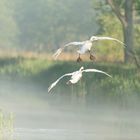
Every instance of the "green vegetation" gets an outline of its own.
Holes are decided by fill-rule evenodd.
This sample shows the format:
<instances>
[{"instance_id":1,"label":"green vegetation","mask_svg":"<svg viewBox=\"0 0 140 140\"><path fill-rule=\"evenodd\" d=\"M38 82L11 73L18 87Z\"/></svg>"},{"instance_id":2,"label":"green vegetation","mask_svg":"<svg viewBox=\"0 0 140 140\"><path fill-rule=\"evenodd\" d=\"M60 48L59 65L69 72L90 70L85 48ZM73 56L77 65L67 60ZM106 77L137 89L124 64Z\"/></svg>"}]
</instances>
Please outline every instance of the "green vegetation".
<instances>
[{"instance_id":1,"label":"green vegetation","mask_svg":"<svg viewBox=\"0 0 140 140\"><path fill-rule=\"evenodd\" d=\"M86 90L87 94L95 94L94 90L95 91L99 94L99 93L103 94L102 93L106 96L111 95L113 96L116 95L120 96L122 94L135 94L133 93L139 94L140 92L140 77L139 72L134 66L130 66L121 64L114 64L94 63L90 62L88 63L83 63L82 65L86 68L95 68L106 71L107 72L112 75L112 78L107 77L103 75L95 73L89 74L84 74L87 75L83 77L83 80L85 83ZM78 65L75 63L67 63L65 62L61 64L58 64L50 68L49 69L46 74L51 75L47 77L51 80L48 81L54 81L54 79L67 72L71 72L77 70L75 69L79 69L80 65ZM66 86L65 86L66 88L68 87ZM53 72L53 77L52 75ZM55 93L55 88L54 91ZM55 76L54 74L55 72Z\"/></svg>"},{"instance_id":2,"label":"green vegetation","mask_svg":"<svg viewBox=\"0 0 140 140\"><path fill-rule=\"evenodd\" d=\"M6 113L1 110L0 111L0 139L6 132L8 136L8 133L12 133L13 131L13 113L7 113L6 111Z\"/></svg>"},{"instance_id":3,"label":"green vegetation","mask_svg":"<svg viewBox=\"0 0 140 140\"><path fill-rule=\"evenodd\" d=\"M0 37L0 46L1 56L3 51L23 51L42 52L51 52L55 50L59 47L71 41L82 41L88 39L92 35L110 36L118 39L123 41L123 30L121 24L117 18L112 11L110 6L106 2L105 0L100 1L98 0L76 0L58 0L60 1L52 0L30 0L30 2L27 0L14 0L9 2L8 0L2 0L0 3L0 30L1 28ZM125 56L124 49L117 44L113 43L109 41L100 41L96 45L95 52L100 55L101 58L111 61L113 57L114 58L119 61L123 61ZM140 4L139 0L134 2L134 8L136 8L136 12L134 9L134 38L134 45L133 47L139 62L139 58L138 57L140 53L139 44L139 34L140 30L139 19L139 10ZM121 1L114 0L119 7L121 13L124 13L124 6L125 0Z\"/></svg>"},{"instance_id":4,"label":"green vegetation","mask_svg":"<svg viewBox=\"0 0 140 140\"><path fill-rule=\"evenodd\" d=\"M8 75L12 75L25 76L31 76L37 74L41 71L42 71L46 69L53 64L52 63L52 62L45 59L41 59L31 58L31 59L19 57L20 58L16 58L12 57L14 58L4 58L0 60L0 73L6 75L4 74Z\"/></svg>"},{"instance_id":5,"label":"green vegetation","mask_svg":"<svg viewBox=\"0 0 140 140\"><path fill-rule=\"evenodd\" d=\"M139 14L140 0L131 2L133 1L122 0L124 1L116 0L108 0L106 1L98 1L94 6L98 12L97 20L99 24L99 28L98 33L102 35L113 36L113 37L122 39L127 46L126 45L126 49L123 50L124 52L124 54L122 54L122 50L121 51L120 47L112 48L111 45L113 44L106 42L108 43L104 43L104 46L110 46L107 48L101 48L100 52L106 55L106 53L111 52L112 52L113 55L118 55L119 59L120 57L123 58L124 56L124 61L133 63L132 62L136 63L137 67L140 67L139 52L139 28L140 28L139 23ZM133 55L129 52L133 51ZM126 15L129 14L131 15Z\"/></svg>"},{"instance_id":6,"label":"green vegetation","mask_svg":"<svg viewBox=\"0 0 140 140\"><path fill-rule=\"evenodd\" d=\"M0 47L4 49L8 48L9 47L17 46L18 39L17 37L19 34L19 30L16 22L14 16L15 12L13 6L14 5L10 2L9 4L9 1L5 0L1 0L3 1L0 1L0 31L1 29L0 36Z\"/></svg>"},{"instance_id":7,"label":"green vegetation","mask_svg":"<svg viewBox=\"0 0 140 140\"><path fill-rule=\"evenodd\" d=\"M13 57L14 61L11 59L6 61L11 61L14 63L12 64L10 63L6 65L2 65L0 69L1 74L6 75L8 74L12 77L23 77L28 80L30 79L33 82L39 86L43 86L47 92L47 87L53 82L60 76L66 73L72 72L78 69L82 65L86 68L94 68L99 69L105 71L111 75L112 75L112 78L107 77L107 76L96 73L88 74L84 74L83 79L77 84L73 87L73 89L77 94L77 96L81 95L82 91L83 92L85 93L87 97L94 96L100 96L108 98L120 99L120 97L126 97L130 95L140 96L140 73L138 69L133 65L126 65L119 63L115 64L111 63L101 63L85 62L78 64L75 62L62 62L62 61L55 63L57 62L50 61L46 59L14 59ZM64 83L69 79L65 78L53 89L52 93L59 92L64 94L70 94L72 86L68 86Z\"/></svg>"},{"instance_id":8,"label":"green vegetation","mask_svg":"<svg viewBox=\"0 0 140 140\"><path fill-rule=\"evenodd\" d=\"M92 1L79 0L75 1L76 0L66 0L68 1L62 0L57 1L55 0L30 0L30 2L27 0L15 0L11 1L5 0L0 1L0 24L1 22L0 29L1 29L0 36L0 47L4 47L4 50L6 47L11 48L16 47L25 50L25 49L34 51L39 49L44 50L51 50L57 47L67 40L80 39L84 37L88 37L97 31L97 26L96 21L92 20L95 15L94 9L90 6ZM81 21L82 18L82 24L79 24Z\"/></svg>"}]
</instances>

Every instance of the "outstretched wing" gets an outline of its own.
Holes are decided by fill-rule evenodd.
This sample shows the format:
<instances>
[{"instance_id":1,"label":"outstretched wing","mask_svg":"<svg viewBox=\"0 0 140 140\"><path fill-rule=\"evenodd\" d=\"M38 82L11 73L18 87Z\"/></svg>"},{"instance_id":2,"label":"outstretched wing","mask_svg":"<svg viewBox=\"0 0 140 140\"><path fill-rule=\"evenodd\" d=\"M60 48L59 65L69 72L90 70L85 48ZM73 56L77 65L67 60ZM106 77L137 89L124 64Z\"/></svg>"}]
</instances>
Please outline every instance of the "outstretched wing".
<instances>
[{"instance_id":1,"label":"outstretched wing","mask_svg":"<svg viewBox=\"0 0 140 140\"><path fill-rule=\"evenodd\" d=\"M105 72L100 70L94 69L86 69L82 71L85 72L95 72L102 73L110 77L112 77L112 76Z\"/></svg>"},{"instance_id":2,"label":"outstretched wing","mask_svg":"<svg viewBox=\"0 0 140 140\"><path fill-rule=\"evenodd\" d=\"M70 76L74 73L67 73L69 74L65 74L63 75L50 85L48 89L48 91L49 93L51 89L55 86L56 86L56 85L63 77L68 76Z\"/></svg>"},{"instance_id":3,"label":"outstretched wing","mask_svg":"<svg viewBox=\"0 0 140 140\"><path fill-rule=\"evenodd\" d=\"M64 48L60 48L53 54L53 58L56 60L59 55L60 55Z\"/></svg>"},{"instance_id":4,"label":"outstretched wing","mask_svg":"<svg viewBox=\"0 0 140 140\"><path fill-rule=\"evenodd\" d=\"M125 44L121 41L115 38L109 37L96 37L95 41L96 40L112 40L117 42L125 46L126 48L126 44ZM89 39L92 40L92 38L95 38L95 36L93 36ZM93 41L94 41L94 40L93 39Z\"/></svg>"},{"instance_id":5,"label":"outstretched wing","mask_svg":"<svg viewBox=\"0 0 140 140\"><path fill-rule=\"evenodd\" d=\"M74 45L75 46L83 45L85 42L84 41L82 42L71 42L65 45L65 47Z\"/></svg>"},{"instance_id":6,"label":"outstretched wing","mask_svg":"<svg viewBox=\"0 0 140 140\"><path fill-rule=\"evenodd\" d=\"M57 59L57 58L65 48L65 47L72 46L76 46L83 45L85 43L83 42L71 42L65 45L65 46L60 48L53 54L53 58L56 59Z\"/></svg>"}]
</instances>

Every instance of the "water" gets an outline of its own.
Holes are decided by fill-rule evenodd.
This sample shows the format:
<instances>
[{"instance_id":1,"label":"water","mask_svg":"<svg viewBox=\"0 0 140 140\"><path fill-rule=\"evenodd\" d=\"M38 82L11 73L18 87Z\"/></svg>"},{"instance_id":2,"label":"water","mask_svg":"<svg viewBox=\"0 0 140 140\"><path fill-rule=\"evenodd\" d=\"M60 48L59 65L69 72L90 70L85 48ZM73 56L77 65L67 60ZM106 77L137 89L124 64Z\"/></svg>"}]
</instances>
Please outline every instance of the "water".
<instances>
[{"instance_id":1,"label":"water","mask_svg":"<svg viewBox=\"0 0 140 140\"><path fill-rule=\"evenodd\" d=\"M64 96L58 94L48 95L46 91L39 91L37 87L28 83L13 82L2 80L0 86L1 89L0 94L0 106L3 110L13 112L14 116L14 131L12 135L7 134L6 132L3 138L0 134L0 140L140 140L140 115L139 106L135 105L134 107L135 99L130 98L130 101L128 105L124 105L110 104L107 105L106 100L102 103L97 101L92 104L88 105L82 102L76 103L72 102L68 102L70 97L63 98Z\"/></svg>"},{"instance_id":2,"label":"water","mask_svg":"<svg viewBox=\"0 0 140 140\"><path fill-rule=\"evenodd\" d=\"M59 139L64 140L68 139L66 140L81 139L87 139L94 138L95 136L94 132L92 132L88 131L90 132L74 130L58 129L17 129L16 132L16 138L21 139L26 139L31 138L29 139L34 139L38 140L38 139L42 140L46 139L53 140L57 140Z\"/></svg>"},{"instance_id":3,"label":"water","mask_svg":"<svg viewBox=\"0 0 140 140\"><path fill-rule=\"evenodd\" d=\"M33 112L29 114L25 117L26 116L22 116L21 120L17 120L21 122L17 122L17 127L15 128L13 138L16 140L50 140L105 140L139 140L140 138L140 133L139 135L140 129L140 116L139 112L132 110L120 110L122 111L115 109L116 110L105 109L105 107L103 111L102 107L98 108L93 107L92 109L82 109L78 110L78 108L70 110L68 110L65 108L58 109L58 106L57 109L51 108L47 110L49 111L43 112Z\"/></svg>"},{"instance_id":4,"label":"water","mask_svg":"<svg viewBox=\"0 0 140 140\"><path fill-rule=\"evenodd\" d=\"M88 140L94 140L92 139L99 140L117 140L115 139L122 140L126 139L133 140L139 140L140 138L138 130L136 131L138 132L132 132L131 130L127 129L126 130L121 132L117 132L116 130L108 131L107 130L103 131L102 130L100 131L98 127L97 129L99 130L77 130L59 129L41 129L17 128L15 131L14 135L14 139L18 139L22 140L26 139L35 140L46 140L44 139L53 140Z\"/></svg>"}]
</instances>

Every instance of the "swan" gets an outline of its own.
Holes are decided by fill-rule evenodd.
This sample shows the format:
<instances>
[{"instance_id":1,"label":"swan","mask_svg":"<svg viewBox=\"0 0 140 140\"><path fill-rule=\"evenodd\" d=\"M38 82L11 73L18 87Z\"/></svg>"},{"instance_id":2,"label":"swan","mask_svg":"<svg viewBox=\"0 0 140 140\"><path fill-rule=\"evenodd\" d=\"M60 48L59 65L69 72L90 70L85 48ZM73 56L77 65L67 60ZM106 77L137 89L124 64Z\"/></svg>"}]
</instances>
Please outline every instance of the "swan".
<instances>
[{"instance_id":1,"label":"swan","mask_svg":"<svg viewBox=\"0 0 140 140\"><path fill-rule=\"evenodd\" d=\"M74 72L65 74L63 75L50 85L48 89L48 92L50 92L52 88L56 86L56 85L60 80L66 76L71 76L70 80L65 84L69 84L67 85L71 84L74 84L78 82L82 77L82 73L85 72L95 72L102 73L110 77L112 76L107 73L103 71L95 69L84 69L83 65L79 70Z\"/></svg>"},{"instance_id":2,"label":"swan","mask_svg":"<svg viewBox=\"0 0 140 140\"><path fill-rule=\"evenodd\" d=\"M91 52L91 47L93 46L93 42L100 40L110 40L115 41L125 46L126 46L124 43L117 39L110 37L105 37L91 36L89 40L84 41L80 42L71 42L58 49L53 55L53 57L56 61L57 58L66 47L71 46L78 46L79 48L78 52L77 50L78 55L77 62L83 61L82 60L80 56L80 55L85 53L88 52L89 52L90 56L90 58L89 56L90 60L95 60L96 58Z\"/></svg>"}]
</instances>

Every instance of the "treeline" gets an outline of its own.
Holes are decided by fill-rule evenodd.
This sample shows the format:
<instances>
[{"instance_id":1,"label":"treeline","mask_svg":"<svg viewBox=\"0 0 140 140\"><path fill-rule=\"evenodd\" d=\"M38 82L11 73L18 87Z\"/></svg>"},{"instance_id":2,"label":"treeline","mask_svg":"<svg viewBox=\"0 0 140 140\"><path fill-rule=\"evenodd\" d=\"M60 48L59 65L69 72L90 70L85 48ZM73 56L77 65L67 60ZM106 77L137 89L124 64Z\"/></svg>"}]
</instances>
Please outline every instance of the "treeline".
<instances>
[{"instance_id":1,"label":"treeline","mask_svg":"<svg viewBox=\"0 0 140 140\"><path fill-rule=\"evenodd\" d=\"M123 60L123 55L126 61L128 59L127 55L132 55L132 51L135 51L138 57L140 53L139 45L140 41L139 37L140 29L140 11L140 0L135 1L129 6L127 6L128 1L124 0L85 0L58 0L60 1L54 0L16 0L10 1L6 0L2 0L0 3L0 48L14 48L27 50L38 51L42 51L47 50L47 52L57 48L70 41L79 41L88 39L92 35L98 35L109 36L117 38L123 41L127 44L128 48L124 50L116 44L105 41L97 43L96 53L100 52L104 58L108 56L111 60L114 55L118 57L120 61ZM125 31L123 25L119 20L119 16L128 24L130 24L126 17L130 11L133 16L131 18L131 46L129 42L130 40L128 37L130 34L123 35L127 32L128 26ZM119 15L112 10L114 5L114 9L118 9ZM134 7L131 11L130 7ZM109 56L110 53L113 56ZM134 59L137 60L136 56Z\"/></svg>"},{"instance_id":2,"label":"treeline","mask_svg":"<svg viewBox=\"0 0 140 140\"><path fill-rule=\"evenodd\" d=\"M67 41L71 41L71 40L87 38L97 31L97 26L96 21L94 18L96 14L92 6L92 0L85 1L85 0L58 0L60 1L54 0L16 0L10 1L6 0L2 0L0 3L0 48L10 47L14 47L28 49L46 49L53 50L51 49L60 46Z\"/></svg>"}]
</instances>

